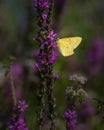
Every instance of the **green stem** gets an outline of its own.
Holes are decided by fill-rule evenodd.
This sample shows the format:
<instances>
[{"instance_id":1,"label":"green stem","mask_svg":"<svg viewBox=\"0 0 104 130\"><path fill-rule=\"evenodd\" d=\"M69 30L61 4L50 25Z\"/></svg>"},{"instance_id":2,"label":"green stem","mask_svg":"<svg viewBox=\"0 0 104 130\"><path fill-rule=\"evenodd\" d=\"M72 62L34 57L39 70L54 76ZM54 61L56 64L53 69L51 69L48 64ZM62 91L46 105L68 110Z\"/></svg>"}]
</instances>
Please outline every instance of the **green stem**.
<instances>
[{"instance_id":1,"label":"green stem","mask_svg":"<svg viewBox=\"0 0 104 130\"><path fill-rule=\"evenodd\" d=\"M51 25L53 23L53 19L54 11L54 0L51 0Z\"/></svg>"},{"instance_id":2,"label":"green stem","mask_svg":"<svg viewBox=\"0 0 104 130\"><path fill-rule=\"evenodd\" d=\"M13 80L13 76L10 68L10 77L11 89L12 96L13 102L14 107L16 104L16 100L15 89Z\"/></svg>"},{"instance_id":3,"label":"green stem","mask_svg":"<svg viewBox=\"0 0 104 130\"><path fill-rule=\"evenodd\" d=\"M44 81L42 82L41 80L41 85L40 85L38 98L39 100L39 105L40 107L38 117L39 115L38 120L38 124L39 130L40 130L42 129L43 117L44 112L45 108L45 82Z\"/></svg>"},{"instance_id":4,"label":"green stem","mask_svg":"<svg viewBox=\"0 0 104 130\"><path fill-rule=\"evenodd\" d=\"M50 0L50 7L48 13L47 23L50 23L49 26L52 25L53 21L53 16L54 12L53 14L54 10L54 0Z\"/></svg>"},{"instance_id":5,"label":"green stem","mask_svg":"<svg viewBox=\"0 0 104 130\"><path fill-rule=\"evenodd\" d=\"M50 119L51 123L50 130L55 130L55 108L56 104L55 103L55 99L53 85L53 77L52 79L53 75L53 72L52 71L53 67L51 66L52 67L48 68L50 71L50 72L47 79L47 91L48 105L48 113L49 111L48 118Z\"/></svg>"},{"instance_id":6,"label":"green stem","mask_svg":"<svg viewBox=\"0 0 104 130\"><path fill-rule=\"evenodd\" d=\"M51 85L47 87L49 87L48 90L49 88L48 93L48 98L49 112L49 116L48 114L50 121L51 119L51 125L50 130L55 130L55 112L54 114L55 108L55 99L53 89L53 87Z\"/></svg>"}]
</instances>

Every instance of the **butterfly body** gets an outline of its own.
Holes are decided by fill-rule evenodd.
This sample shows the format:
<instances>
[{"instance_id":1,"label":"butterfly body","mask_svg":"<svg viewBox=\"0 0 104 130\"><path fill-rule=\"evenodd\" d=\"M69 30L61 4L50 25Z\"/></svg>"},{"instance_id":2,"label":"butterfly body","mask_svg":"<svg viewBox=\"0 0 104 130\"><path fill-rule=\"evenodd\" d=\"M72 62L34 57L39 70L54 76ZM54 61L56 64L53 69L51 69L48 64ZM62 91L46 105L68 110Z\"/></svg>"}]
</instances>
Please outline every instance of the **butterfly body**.
<instances>
[{"instance_id":1,"label":"butterfly body","mask_svg":"<svg viewBox=\"0 0 104 130\"><path fill-rule=\"evenodd\" d=\"M63 56L69 56L73 54L74 54L74 50L80 43L82 39L81 37L68 37L70 38L66 38L58 39L57 41L57 45L59 49L59 50Z\"/></svg>"}]
</instances>

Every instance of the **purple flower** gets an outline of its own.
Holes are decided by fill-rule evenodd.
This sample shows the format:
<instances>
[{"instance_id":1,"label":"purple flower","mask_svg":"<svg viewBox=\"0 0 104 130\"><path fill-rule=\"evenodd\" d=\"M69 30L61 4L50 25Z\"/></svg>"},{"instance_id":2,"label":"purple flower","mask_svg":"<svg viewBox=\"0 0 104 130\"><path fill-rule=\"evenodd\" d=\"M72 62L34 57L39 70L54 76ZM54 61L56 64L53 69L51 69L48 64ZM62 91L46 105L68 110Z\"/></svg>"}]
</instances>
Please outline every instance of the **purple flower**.
<instances>
[{"instance_id":1,"label":"purple flower","mask_svg":"<svg viewBox=\"0 0 104 130\"><path fill-rule=\"evenodd\" d=\"M51 58L50 56L49 63L52 64L54 63L56 59L56 55L55 51L52 51Z\"/></svg>"},{"instance_id":2,"label":"purple flower","mask_svg":"<svg viewBox=\"0 0 104 130\"><path fill-rule=\"evenodd\" d=\"M31 53L31 55L37 58L37 56L39 53L39 49L34 49Z\"/></svg>"},{"instance_id":3,"label":"purple flower","mask_svg":"<svg viewBox=\"0 0 104 130\"><path fill-rule=\"evenodd\" d=\"M69 109L68 111L64 113L64 119L65 117L68 121L69 120L73 119L77 117L77 112L75 110L71 110Z\"/></svg>"},{"instance_id":4,"label":"purple flower","mask_svg":"<svg viewBox=\"0 0 104 130\"><path fill-rule=\"evenodd\" d=\"M42 17L44 21L45 20L47 19L47 14L46 13L42 13Z\"/></svg>"},{"instance_id":5,"label":"purple flower","mask_svg":"<svg viewBox=\"0 0 104 130\"><path fill-rule=\"evenodd\" d=\"M14 92L15 90L15 95L18 100L21 96L21 91L22 93L20 86L19 88L21 81L22 83L23 74L23 70L22 65L18 62L16 61L12 63L10 67L10 71L11 71L13 77L13 81L15 85L15 89ZM4 94L7 96L7 100L8 102L12 102L12 98L10 94L12 93L10 93L11 89L10 77L7 77L6 82L6 86L4 90Z\"/></svg>"},{"instance_id":6,"label":"purple flower","mask_svg":"<svg viewBox=\"0 0 104 130\"><path fill-rule=\"evenodd\" d=\"M25 127L25 124L24 119L20 118L19 118L17 122L16 121L15 126L17 129L21 129Z\"/></svg>"},{"instance_id":7,"label":"purple flower","mask_svg":"<svg viewBox=\"0 0 104 130\"><path fill-rule=\"evenodd\" d=\"M35 63L34 65L37 70L39 70L39 63Z\"/></svg>"},{"instance_id":8,"label":"purple flower","mask_svg":"<svg viewBox=\"0 0 104 130\"><path fill-rule=\"evenodd\" d=\"M36 34L35 37L32 38L33 41L37 41L39 37L39 34Z\"/></svg>"},{"instance_id":9,"label":"purple flower","mask_svg":"<svg viewBox=\"0 0 104 130\"><path fill-rule=\"evenodd\" d=\"M28 105L24 102L26 101L19 101L15 107L14 106L13 111L14 113L12 117L8 122L8 126L9 130L28 130L28 128L26 126L24 114L23 112L24 112Z\"/></svg>"},{"instance_id":10,"label":"purple flower","mask_svg":"<svg viewBox=\"0 0 104 130\"><path fill-rule=\"evenodd\" d=\"M25 101L20 101L22 100L18 101L18 103L17 108L20 110L18 111L24 112L28 106Z\"/></svg>"},{"instance_id":11,"label":"purple flower","mask_svg":"<svg viewBox=\"0 0 104 130\"><path fill-rule=\"evenodd\" d=\"M46 52L42 51L43 52L39 53L39 59L44 59L46 55Z\"/></svg>"},{"instance_id":12,"label":"purple flower","mask_svg":"<svg viewBox=\"0 0 104 130\"><path fill-rule=\"evenodd\" d=\"M17 120L16 118L12 118L8 123L8 126L9 130L28 130L28 128L26 126L24 118L20 118Z\"/></svg>"},{"instance_id":13,"label":"purple flower","mask_svg":"<svg viewBox=\"0 0 104 130\"><path fill-rule=\"evenodd\" d=\"M43 61L45 60L41 60L40 64L43 65L47 62Z\"/></svg>"},{"instance_id":14,"label":"purple flower","mask_svg":"<svg viewBox=\"0 0 104 130\"><path fill-rule=\"evenodd\" d=\"M39 0L39 6L45 8L49 8L50 3L49 2L48 0L44 1L45 0Z\"/></svg>"},{"instance_id":15,"label":"purple flower","mask_svg":"<svg viewBox=\"0 0 104 130\"><path fill-rule=\"evenodd\" d=\"M17 83L21 82L23 77L23 70L22 65L18 62L13 62L10 67L11 73L12 73L14 82Z\"/></svg>"},{"instance_id":16,"label":"purple flower","mask_svg":"<svg viewBox=\"0 0 104 130\"><path fill-rule=\"evenodd\" d=\"M99 60L103 58L104 57L103 52L104 51L103 47L104 47L103 43L104 43L102 39L101 38L97 38L93 40L92 43L92 47L89 49L88 54L89 55L87 55L90 61L95 60Z\"/></svg>"},{"instance_id":17,"label":"purple flower","mask_svg":"<svg viewBox=\"0 0 104 130\"><path fill-rule=\"evenodd\" d=\"M77 118L76 120L77 116L77 112L75 110L71 110L69 109L68 111L64 113L64 118L66 118L67 122L67 128L71 130L75 130L77 122Z\"/></svg>"},{"instance_id":18,"label":"purple flower","mask_svg":"<svg viewBox=\"0 0 104 130\"><path fill-rule=\"evenodd\" d=\"M84 83L88 80L87 79L86 77L79 74L74 74L70 76L69 79L69 80L79 82L81 84L86 84Z\"/></svg>"},{"instance_id":19,"label":"purple flower","mask_svg":"<svg viewBox=\"0 0 104 130\"><path fill-rule=\"evenodd\" d=\"M54 80L60 79L59 78L59 74L55 74L54 76Z\"/></svg>"},{"instance_id":20,"label":"purple flower","mask_svg":"<svg viewBox=\"0 0 104 130\"><path fill-rule=\"evenodd\" d=\"M73 119L67 122L68 128L70 128L70 130L75 130L77 122L77 120L75 119Z\"/></svg>"},{"instance_id":21,"label":"purple flower","mask_svg":"<svg viewBox=\"0 0 104 130\"><path fill-rule=\"evenodd\" d=\"M81 106L80 113L81 115L84 119L89 117L90 116L94 115L95 114L95 110L94 107L91 106L88 99L86 99Z\"/></svg>"},{"instance_id":22,"label":"purple flower","mask_svg":"<svg viewBox=\"0 0 104 130\"><path fill-rule=\"evenodd\" d=\"M49 33L48 38L52 41L56 39L57 38L57 34L53 32L55 31L51 30Z\"/></svg>"},{"instance_id":23,"label":"purple flower","mask_svg":"<svg viewBox=\"0 0 104 130\"><path fill-rule=\"evenodd\" d=\"M35 4L34 6L36 7L45 8L49 8L50 3L49 2L48 0L34 0Z\"/></svg>"},{"instance_id":24,"label":"purple flower","mask_svg":"<svg viewBox=\"0 0 104 130\"><path fill-rule=\"evenodd\" d=\"M18 62L14 62L11 66L11 70L12 74L21 76L23 74L23 70L21 66Z\"/></svg>"},{"instance_id":25,"label":"purple flower","mask_svg":"<svg viewBox=\"0 0 104 130\"><path fill-rule=\"evenodd\" d=\"M56 42L52 42L51 44L52 48L56 48L57 47L57 43Z\"/></svg>"},{"instance_id":26,"label":"purple flower","mask_svg":"<svg viewBox=\"0 0 104 130\"><path fill-rule=\"evenodd\" d=\"M49 44L48 41L45 41L41 43L41 47L45 47L44 46Z\"/></svg>"},{"instance_id":27,"label":"purple flower","mask_svg":"<svg viewBox=\"0 0 104 130\"><path fill-rule=\"evenodd\" d=\"M3 92L6 97L6 99L8 103L12 103L12 99L10 91L11 92L10 86L11 88L11 83L10 85L9 79L7 79L8 81L6 81L6 85L3 91ZM21 97L22 93L22 91L20 87L16 87L18 88L15 88L15 93L16 99L19 99Z\"/></svg>"},{"instance_id":28,"label":"purple flower","mask_svg":"<svg viewBox=\"0 0 104 130\"><path fill-rule=\"evenodd\" d=\"M89 68L88 67L89 71L93 74L96 74L101 70L102 66L102 64L104 56L104 40L102 38L98 37L96 39L95 37L93 41L92 39L92 45L89 49L87 55L88 60L88 64Z\"/></svg>"}]
</instances>

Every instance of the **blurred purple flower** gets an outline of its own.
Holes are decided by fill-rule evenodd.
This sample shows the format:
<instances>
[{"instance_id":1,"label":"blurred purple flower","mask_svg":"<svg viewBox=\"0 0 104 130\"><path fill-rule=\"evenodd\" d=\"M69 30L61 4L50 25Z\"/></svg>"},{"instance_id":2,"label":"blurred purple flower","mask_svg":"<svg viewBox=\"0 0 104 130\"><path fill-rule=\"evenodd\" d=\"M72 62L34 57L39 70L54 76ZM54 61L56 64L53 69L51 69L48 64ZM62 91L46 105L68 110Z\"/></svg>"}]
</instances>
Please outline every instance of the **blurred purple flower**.
<instances>
[{"instance_id":1,"label":"blurred purple flower","mask_svg":"<svg viewBox=\"0 0 104 130\"><path fill-rule=\"evenodd\" d=\"M104 40L103 42L101 38L97 38L93 40L92 49L91 47L88 53L88 56L89 60L92 60L90 61L94 60L98 60L103 58L104 56L103 52L104 48L103 49L104 44L103 46Z\"/></svg>"},{"instance_id":2,"label":"blurred purple flower","mask_svg":"<svg viewBox=\"0 0 104 130\"><path fill-rule=\"evenodd\" d=\"M28 106L25 101L23 101L19 100L18 103L17 107L19 111L24 112Z\"/></svg>"},{"instance_id":3,"label":"blurred purple flower","mask_svg":"<svg viewBox=\"0 0 104 130\"><path fill-rule=\"evenodd\" d=\"M9 124L9 130L28 130L28 128L25 128L25 123L24 119L20 118L16 121L18 122L15 122L15 120L10 121ZM14 122L13 123L13 121L14 121Z\"/></svg>"},{"instance_id":4,"label":"blurred purple flower","mask_svg":"<svg viewBox=\"0 0 104 130\"><path fill-rule=\"evenodd\" d=\"M39 53L39 49L34 49L31 53L32 56L37 58L37 56Z\"/></svg>"},{"instance_id":5,"label":"blurred purple flower","mask_svg":"<svg viewBox=\"0 0 104 130\"><path fill-rule=\"evenodd\" d=\"M79 82L81 84L85 84L85 83L87 80L88 79L84 76L80 74L72 74L71 76L70 74L69 80Z\"/></svg>"},{"instance_id":6,"label":"blurred purple flower","mask_svg":"<svg viewBox=\"0 0 104 130\"><path fill-rule=\"evenodd\" d=\"M54 76L54 80L60 79L59 78L59 74L55 74Z\"/></svg>"},{"instance_id":7,"label":"blurred purple flower","mask_svg":"<svg viewBox=\"0 0 104 130\"><path fill-rule=\"evenodd\" d=\"M77 117L77 114L75 110L71 110L69 109L68 111L64 113L64 119L65 117L68 121L69 120L73 119Z\"/></svg>"},{"instance_id":8,"label":"blurred purple flower","mask_svg":"<svg viewBox=\"0 0 104 130\"><path fill-rule=\"evenodd\" d=\"M103 42L102 38L98 37L96 39L95 37L93 41L92 42L92 47L89 49L87 54L89 70L92 74L97 74L101 69L104 56L104 40Z\"/></svg>"},{"instance_id":9,"label":"blurred purple flower","mask_svg":"<svg viewBox=\"0 0 104 130\"><path fill-rule=\"evenodd\" d=\"M21 93L22 91L20 87L19 88L18 84L19 86L22 81L23 75L23 70L21 64L17 62L15 62L11 65L11 69L10 67L13 77L13 81L15 85L15 94L17 99L19 99L21 97ZM6 84L4 90L3 89L4 94L7 98L7 102L10 102L8 103L12 102L11 89L10 77L7 77L6 80Z\"/></svg>"},{"instance_id":10,"label":"blurred purple flower","mask_svg":"<svg viewBox=\"0 0 104 130\"><path fill-rule=\"evenodd\" d=\"M88 99L87 99L82 103L80 111L80 115L85 119L86 119L90 116L94 115L95 114L95 110L94 107L91 106Z\"/></svg>"},{"instance_id":11,"label":"blurred purple flower","mask_svg":"<svg viewBox=\"0 0 104 130\"><path fill-rule=\"evenodd\" d=\"M91 130L91 128L90 123L85 123L78 125L77 130Z\"/></svg>"},{"instance_id":12,"label":"blurred purple flower","mask_svg":"<svg viewBox=\"0 0 104 130\"><path fill-rule=\"evenodd\" d=\"M11 66L11 71L13 75L15 75L22 76L23 72L22 66L21 66L19 62L14 62Z\"/></svg>"},{"instance_id":13,"label":"blurred purple flower","mask_svg":"<svg viewBox=\"0 0 104 130\"><path fill-rule=\"evenodd\" d=\"M11 73L12 71L13 79L14 83L18 83L22 81L23 75L23 70L22 65L18 62L13 62L13 64L11 66Z\"/></svg>"},{"instance_id":14,"label":"blurred purple flower","mask_svg":"<svg viewBox=\"0 0 104 130\"><path fill-rule=\"evenodd\" d=\"M69 130L75 130L76 128L77 120L75 119L70 120L68 122L68 126Z\"/></svg>"},{"instance_id":15,"label":"blurred purple flower","mask_svg":"<svg viewBox=\"0 0 104 130\"><path fill-rule=\"evenodd\" d=\"M34 65L36 70L39 70L39 63L35 63Z\"/></svg>"},{"instance_id":16,"label":"blurred purple flower","mask_svg":"<svg viewBox=\"0 0 104 130\"><path fill-rule=\"evenodd\" d=\"M3 91L3 92L6 97L7 102L10 103L12 102L11 89L10 87L12 86L10 84L7 80L6 85ZM15 89L15 93L16 99L17 99L21 98L22 92L21 88L20 87L16 87Z\"/></svg>"},{"instance_id":17,"label":"blurred purple flower","mask_svg":"<svg viewBox=\"0 0 104 130\"><path fill-rule=\"evenodd\" d=\"M68 111L64 113L64 118L66 118L67 122L67 126L68 130L75 130L77 122L77 112L75 110L71 110L69 109Z\"/></svg>"}]
</instances>

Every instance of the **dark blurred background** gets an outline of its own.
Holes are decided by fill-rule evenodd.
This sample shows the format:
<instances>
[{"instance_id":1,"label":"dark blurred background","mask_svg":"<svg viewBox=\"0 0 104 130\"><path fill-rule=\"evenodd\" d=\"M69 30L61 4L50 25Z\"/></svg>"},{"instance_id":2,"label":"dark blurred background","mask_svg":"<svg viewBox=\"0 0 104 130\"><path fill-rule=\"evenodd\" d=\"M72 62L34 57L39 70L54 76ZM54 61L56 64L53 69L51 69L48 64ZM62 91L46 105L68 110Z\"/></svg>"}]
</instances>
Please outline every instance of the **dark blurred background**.
<instances>
[{"instance_id":1,"label":"dark blurred background","mask_svg":"<svg viewBox=\"0 0 104 130\"><path fill-rule=\"evenodd\" d=\"M68 57L63 57L58 51L58 58L54 66L54 73L59 73L60 77L54 84L56 98L56 102L57 106L56 109L58 118L57 119L57 130L65 130L65 122L63 118L63 114L65 110L65 90L69 83L69 75L73 73L80 73L86 76L88 79L84 89L86 90L90 98L95 97L103 99L104 97L104 88L103 84L104 80L104 27L103 29L104 23L104 0L55 0L54 19L54 23L53 27L58 34L61 39L63 37L80 36L83 38L82 42L79 47L75 51L75 55ZM14 77L16 92L17 99L26 99L26 100L30 107L28 109L26 115L27 121L28 127L29 125L30 130L34 130L34 125L36 121L36 116L35 112L36 106L36 91L39 85L38 72L34 68L35 58L33 58L37 55L38 49L38 43L32 40L36 35L38 29L36 24L37 20L36 15L36 11L33 6L33 1L23 0L1 0L0 3L0 64L2 67L2 61L6 59L10 55L15 56L16 60L13 65L12 70ZM12 101L10 91L9 75L5 77L6 68L1 68L0 73L0 130L5 130L7 121L12 113ZM88 126L88 130L104 130L104 123L101 122L101 118L97 116L93 116L95 117L90 117L86 124L80 122L80 126L79 130L82 130Z\"/></svg>"}]
</instances>

